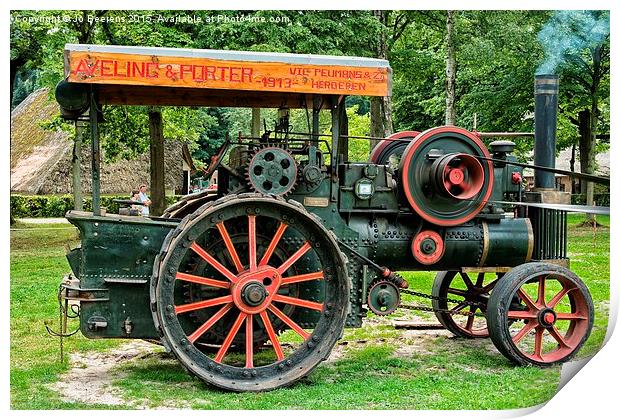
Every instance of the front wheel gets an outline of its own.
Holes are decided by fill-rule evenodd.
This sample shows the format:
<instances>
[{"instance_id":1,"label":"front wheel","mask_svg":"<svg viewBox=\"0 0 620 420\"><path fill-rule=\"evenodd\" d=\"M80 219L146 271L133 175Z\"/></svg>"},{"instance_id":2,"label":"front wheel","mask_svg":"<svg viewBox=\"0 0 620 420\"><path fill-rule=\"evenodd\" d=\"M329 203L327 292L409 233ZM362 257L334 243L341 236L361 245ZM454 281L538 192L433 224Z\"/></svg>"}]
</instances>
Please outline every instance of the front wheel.
<instances>
[{"instance_id":1,"label":"front wheel","mask_svg":"<svg viewBox=\"0 0 620 420\"><path fill-rule=\"evenodd\" d=\"M592 298L586 286L581 279L568 269L554 264L534 262L521 265L512 270L499 280L489 300L487 314L487 321L491 339L500 352L510 360L520 365L548 366L564 362L570 359L578 352L589 336L593 325L594 315Z\"/></svg>"},{"instance_id":2,"label":"front wheel","mask_svg":"<svg viewBox=\"0 0 620 420\"><path fill-rule=\"evenodd\" d=\"M475 316L485 314L490 294L502 273L477 273L473 280L467 273L459 271L443 271L436 274L433 286L433 296L437 298L431 301L437 318L443 326L458 337L467 338L485 338L489 336L486 319L484 316ZM469 311L471 315L454 314L447 311ZM463 302L472 302L468 304Z\"/></svg>"}]
</instances>

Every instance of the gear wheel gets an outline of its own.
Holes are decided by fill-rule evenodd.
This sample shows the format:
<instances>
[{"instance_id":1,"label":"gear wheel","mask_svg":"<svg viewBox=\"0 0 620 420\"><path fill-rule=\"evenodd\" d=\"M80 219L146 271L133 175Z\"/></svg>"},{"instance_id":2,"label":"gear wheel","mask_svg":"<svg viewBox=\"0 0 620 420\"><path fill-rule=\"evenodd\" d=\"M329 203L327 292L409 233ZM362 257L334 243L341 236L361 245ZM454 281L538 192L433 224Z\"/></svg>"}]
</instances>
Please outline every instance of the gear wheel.
<instances>
[{"instance_id":1,"label":"gear wheel","mask_svg":"<svg viewBox=\"0 0 620 420\"><path fill-rule=\"evenodd\" d=\"M297 176L297 164L293 156L287 151L281 148L272 146L268 146L260 149L254 154L247 168L247 179L250 186L254 191L269 195L283 196L291 192L296 184Z\"/></svg>"},{"instance_id":2,"label":"gear wheel","mask_svg":"<svg viewBox=\"0 0 620 420\"><path fill-rule=\"evenodd\" d=\"M384 279L379 279L374 281L373 281L369 287L367 295L367 303L370 310L375 314L381 316L387 316L394 312L400 306L400 291L398 286L392 281Z\"/></svg>"}]
</instances>

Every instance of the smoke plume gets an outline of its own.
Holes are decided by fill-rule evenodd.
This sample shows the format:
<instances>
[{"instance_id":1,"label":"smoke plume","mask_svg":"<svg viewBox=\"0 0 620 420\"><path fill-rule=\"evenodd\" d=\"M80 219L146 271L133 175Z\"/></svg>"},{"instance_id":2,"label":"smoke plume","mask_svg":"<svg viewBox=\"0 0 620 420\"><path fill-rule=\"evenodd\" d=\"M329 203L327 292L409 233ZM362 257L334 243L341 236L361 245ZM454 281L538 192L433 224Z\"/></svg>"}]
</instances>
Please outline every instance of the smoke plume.
<instances>
[{"instance_id":1,"label":"smoke plume","mask_svg":"<svg viewBox=\"0 0 620 420\"><path fill-rule=\"evenodd\" d=\"M558 69L568 56L579 53L588 48L592 48L603 42L609 33L609 13L604 11L586 11L567 10L563 11L556 11L545 25L538 35L538 39L545 51L545 61L538 66L536 74L555 74Z\"/></svg>"}]
</instances>

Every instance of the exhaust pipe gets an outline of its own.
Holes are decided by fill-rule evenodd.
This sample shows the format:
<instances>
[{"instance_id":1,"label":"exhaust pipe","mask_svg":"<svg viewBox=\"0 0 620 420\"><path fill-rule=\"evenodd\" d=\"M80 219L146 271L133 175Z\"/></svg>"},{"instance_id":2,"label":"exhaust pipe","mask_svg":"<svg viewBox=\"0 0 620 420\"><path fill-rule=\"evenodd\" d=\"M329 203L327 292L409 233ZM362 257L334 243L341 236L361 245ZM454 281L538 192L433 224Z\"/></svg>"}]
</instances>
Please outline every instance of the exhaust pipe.
<instances>
[{"instance_id":1,"label":"exhaust pipe","mask_svg":"<svg viewBox=\"0 0 620 420\"><path fill-rule=\"evenodd\" d=\"M534 164L550 168L555 168L556 139L557 121L558 93L559 89L558 76L546 74L544 75L536 75L534 88L535 98L535 134L534 157ZM553 173L534 170L534 188L555 189L555 176Z\"/></svg>"}]
</instances>

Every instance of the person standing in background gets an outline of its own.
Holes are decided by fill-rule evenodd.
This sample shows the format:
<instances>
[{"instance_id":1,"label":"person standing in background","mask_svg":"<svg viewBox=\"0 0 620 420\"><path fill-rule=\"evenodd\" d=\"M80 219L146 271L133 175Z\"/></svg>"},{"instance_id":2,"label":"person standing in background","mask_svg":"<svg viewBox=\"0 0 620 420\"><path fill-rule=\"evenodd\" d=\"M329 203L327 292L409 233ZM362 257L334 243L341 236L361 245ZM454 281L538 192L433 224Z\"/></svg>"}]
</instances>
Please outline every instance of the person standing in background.
<instances>
[{"instance_id":1,"label":"person standing in background","mask_svg":"<svg viewBox=\"0 0 620 420\"><path fill-rule=\"evenodd\" d=\"M145 184L141 184L139 188L140 193L139 194L139 199L142 203L142 216L149 216L149 207L152 202L146 193L147 189L147 185Z\"/></svg>"}]
</instances>

